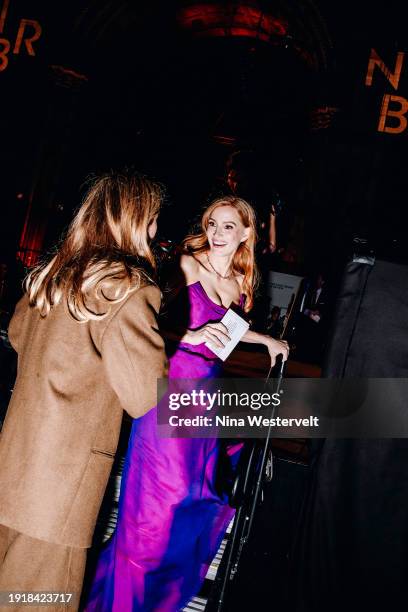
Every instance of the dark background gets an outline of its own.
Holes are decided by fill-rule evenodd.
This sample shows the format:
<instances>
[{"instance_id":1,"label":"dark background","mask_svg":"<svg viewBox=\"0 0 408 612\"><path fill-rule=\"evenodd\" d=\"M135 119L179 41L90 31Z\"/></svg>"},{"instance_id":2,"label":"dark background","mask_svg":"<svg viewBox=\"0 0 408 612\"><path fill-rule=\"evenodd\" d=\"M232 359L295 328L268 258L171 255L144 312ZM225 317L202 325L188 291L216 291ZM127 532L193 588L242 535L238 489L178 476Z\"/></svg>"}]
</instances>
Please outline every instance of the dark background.
<instances>
[{"instance_id":1,"label":"dark background","mask_svg":"<svg viewBox=\"0 0 408 612\"><path fill-rule=\"evenodd\" d=\"M35 57L29 56L23 44L19 54L8 53L8 67L0 72L1 110L0 153L0 264L15 261L17 252L25 266L35 263L39 255L53 245L79 204L88 175L130 164L163 182L167 188L167 203L158 228L163 238L180 240L209 198L225 189L225 162L232 151L251 148L259 161L259 175L266 191L273 186L282 195L286 210L278 221L278 243L285 248L291 239L291 227L301 228L293 237L299 252L296 264L306 274L320 267L341 269L353 236L367 238L384 256L396 240L406 252L408 172L406 168L408 130L396 135L376 131L384 93L408 97L408 57L403 67L397 92L376 68L372 87L364 86L371 47L393 71L397 53L408 49L404 3L393 0L376 4L370 0L271 0L223 2L175 0L100 0L60 2L11 0L0 38L14 42L21 19L36 19L43 29L40 39L34 43ZM302 500L306 466L277 461L273 491L265 501L245 567L261 568L255 576L250 571L235 595L240 605L253 606L272 600L283 608L289 588L287 554Z\"/></svg>"},{"instance_id":2,"label":"dark background","mask_svg":"<svg viewBox=\"0 0 408 612\"><path fill-rule=\"evenodd\" d=\"M321 260L337 260L343 256L352 235L372 236L377 242L405 236L407 177L405 158L408 132L388 134L376 131L383 93L408 96L408 67L404 64L397 93L377 68L371 88L364 85L370 51L372 46L393 71L397 52L406 50L402 3L392 1L375 6L367 0L357 2L325 0L217 2L103 0L60 2L11 0L2 36L13 44L21 18L38 20L43 30L40 39L33 43L36 56L29 56L23 44L19 54L8 53L8 67L0 73L2 107L0 161L2 171L0 243L3 259L18 251L25 264L34 263L39 253L53 244L80 202L84 181L90 174L130 164L162 181L167 187L167 203L160 226L161 237L179 240L210 197L224 188L225 162L230 152L247 147L255 151L265 184L276 187L284 199L289 220L277 239L284 247L295 217L302 219L304 247L298 263L308 269ZM30 207L25 237L21 233Z\"/></svg>"}]
</instances>

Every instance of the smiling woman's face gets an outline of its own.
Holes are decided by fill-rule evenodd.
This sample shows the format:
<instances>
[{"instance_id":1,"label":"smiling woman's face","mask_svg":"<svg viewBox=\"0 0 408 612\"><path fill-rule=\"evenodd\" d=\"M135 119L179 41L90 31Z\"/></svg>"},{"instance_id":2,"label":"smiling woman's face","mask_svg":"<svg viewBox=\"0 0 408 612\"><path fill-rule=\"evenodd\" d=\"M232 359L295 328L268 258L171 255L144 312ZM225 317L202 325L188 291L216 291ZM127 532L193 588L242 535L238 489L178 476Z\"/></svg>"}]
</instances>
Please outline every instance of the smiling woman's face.
<instances>
[{"instance_id":1,"label":"smiling woman's face","mask_svg":"<svg viewBox=\"0 0 408 612\"><path fill-rule=\"evenodd\" d=\"M210 248L210 252L219 255L226 256L233 255L238 248L241 242L244 242L249 237L250 228L245 228L242 222L240 215L234 207L227 205L219 206L212 212L208 222L206 233Z\"/></svg>"}]
</instances>

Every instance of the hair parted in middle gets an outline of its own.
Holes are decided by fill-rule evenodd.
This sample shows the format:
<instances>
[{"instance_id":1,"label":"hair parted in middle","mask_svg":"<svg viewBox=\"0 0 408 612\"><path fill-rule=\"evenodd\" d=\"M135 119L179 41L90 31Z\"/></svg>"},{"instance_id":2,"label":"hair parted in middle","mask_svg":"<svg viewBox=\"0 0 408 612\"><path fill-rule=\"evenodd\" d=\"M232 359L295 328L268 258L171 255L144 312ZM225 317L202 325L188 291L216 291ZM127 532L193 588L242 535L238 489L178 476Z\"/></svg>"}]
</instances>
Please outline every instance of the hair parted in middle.
<instances>
[{"instance_id":1,"label":"hair parted in middle","mask_svg":"<svg viewBox=\"0 0 408 612\"><path fill-rule=\"evenodd\" d=\"M236 210L245 228L250 228L249 237L243 242L241 242L233 257L232 264L232 272L243 275L243 292L246 297L244 309L247 312L251 310L254 302L254 293L259 281L259 277L255 259L255 247L257 239L256 226L256 217L255 212L251 205L245 200L232 195L228 195L216 199L207 207L203 214L201 221L201 232L187 236L182 243L182 247L186 253L193 254L203 253L209 250L209 245L207 237L207 230L210 217L216 208L223 206L230 206Z\"/></svg>"},{"instance_id":2,"label":"hair parted in middle","mask_svg":"<svg viewBox=\"0 0 408 612\"><path fill-rule=\"evenodd\" d=\"M143 284L151 282L156 265L149 243L148 230L150 224L159 213L163 194L163 190L158 184L135 172L125 170L121 172L111 172L91 180L85 197L56 253L51 259L39 264L28 275L24 285L31 305L39 309L43 317L47 316L54 305L65 302L71 315L80 322L101 318L110 312L96 313L87 303L89 297L110 304L120 302Z\"/></svg>"}]
</instances>

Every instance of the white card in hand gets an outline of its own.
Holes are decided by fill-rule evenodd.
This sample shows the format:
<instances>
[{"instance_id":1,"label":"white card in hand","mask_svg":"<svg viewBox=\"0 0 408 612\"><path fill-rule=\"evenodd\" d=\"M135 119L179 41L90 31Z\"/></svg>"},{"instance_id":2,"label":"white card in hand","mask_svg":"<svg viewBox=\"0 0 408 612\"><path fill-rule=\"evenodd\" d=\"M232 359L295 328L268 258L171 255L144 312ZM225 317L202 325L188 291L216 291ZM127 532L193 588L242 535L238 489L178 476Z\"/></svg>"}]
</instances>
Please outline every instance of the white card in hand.
<instances>
[{"instance_id":1,"label":"white card in hand","mask_svg":"<svg viewBox=\"0 0 408 612\"><path fill-rule=\"evenodd\" d=\"M205 345L212 351L224 362L249 328L249 324L245 320L232 310L228 309L226 313L220 322L226 326L230 341L223 347L215 347L206 341Z\"/></svg>"}]
</instances>

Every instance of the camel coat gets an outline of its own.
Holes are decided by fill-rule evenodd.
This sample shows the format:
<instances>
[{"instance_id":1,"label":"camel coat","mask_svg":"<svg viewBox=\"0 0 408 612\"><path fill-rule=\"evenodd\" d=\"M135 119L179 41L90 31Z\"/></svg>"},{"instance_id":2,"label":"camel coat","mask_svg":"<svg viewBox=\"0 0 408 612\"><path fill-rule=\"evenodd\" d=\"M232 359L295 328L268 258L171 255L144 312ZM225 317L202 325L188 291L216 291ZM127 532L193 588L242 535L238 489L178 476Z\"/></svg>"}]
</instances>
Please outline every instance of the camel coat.
<instances>
[{"instance_id":1,"label":"camel coat","mask_svg":"<svg viewBox=\"0 0 408 612\"><path fill-rule=\"evenodd\" d=\"M97 516L115 455L124 408L134 418L140 417L157 403L157 379L166 375L166 361L163 341L157 330L156 316L160 303L160 291L155 285L147 285L132 293L121 303L112 305L109 315L102 320L77 323L60 304L53 308L47 317L42 318L38 310L30 307L26 295L18 304L9 328L10 341L18 354L18 368L17 379L0 438L0 523L34 538L57 544L85 548L90 546Z\"/></svg>"}]
</instances>

